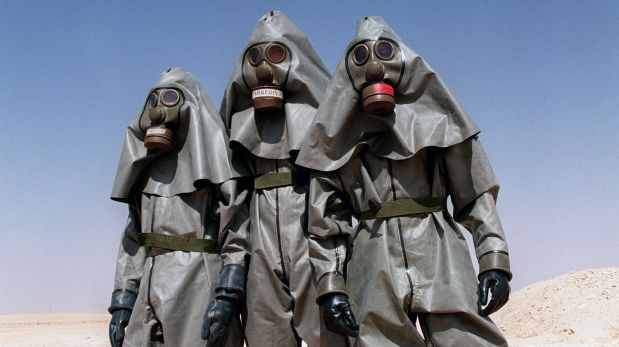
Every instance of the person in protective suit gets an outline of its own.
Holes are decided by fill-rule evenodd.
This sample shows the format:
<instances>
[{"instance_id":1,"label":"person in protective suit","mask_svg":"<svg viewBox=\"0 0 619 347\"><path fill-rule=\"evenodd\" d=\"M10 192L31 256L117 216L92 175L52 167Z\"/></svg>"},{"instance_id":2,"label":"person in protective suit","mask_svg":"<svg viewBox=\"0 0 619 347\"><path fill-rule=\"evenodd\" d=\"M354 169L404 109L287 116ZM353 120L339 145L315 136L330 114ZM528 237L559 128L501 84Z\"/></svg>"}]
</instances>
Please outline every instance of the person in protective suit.
<instances>
[{"instance_id":1,"label":"person in protective suit","mask_svg":"<svg viewBox=\"0 0 619 347\"><path fill-rule=\"evenodd\" d=\"M222 120L205 91L190 73L176 67L165 72L150 91L141 113L128 127L111 198L129 205L129 216L119 249L113 294L109 310L112 315L109 331L112 346L172 346L204 346L205 342L200 336L207 305L216 292L225 290L230 281L220 283L220 272L225 264L223 274L234 273L240 267L244 273L244 253L237 251L245 248L249 219L245 203L247 192L235 178L240 176L232 167L227 147L228 137ZM243 346L243 340L240 320L233 320L227 346ZM229 290L242 297L242 290L237 286Z\"/></svg>"},{"instance_id":2,"label":"person in protective suit","mask_svg":"<svg viewBox=\"0 0 619 347\"><path fill-rule=\"evenodd\" d=\"M327 327L344 335L357 336L354 346L502 346L507 344L500 332L487 315L499 309L508 300L511 275L506 240L496 211L495 202L499 186L478 138L479 131L436 74L417 53L408 48L380 17L365 17L358 22L357 32L340 62L298 156L297 164L313 169L309 198L310 257L317 276L318 299ZM456 222L472 232L479 270L476 276L465 240ZM453 202L453 215L447 209L447 197ZM351 227L352 216L359 220L355 228ZM416 328L417 320L422 330L421 335Z\"/></svg>"},{"instance_id":3,"label":"person in protective suit","mask_svg":"<svg viewBox=\"0 0 619 347\"><path fill-rule=\"evenodd\" d=\"M233 152L233 162L248 167L255 177L250 207L250 227L251 258L247 278L247 312L245 334L248 346L301 346L301 338L310 346L336 346L345 343L345 339L321 326L319 309L315 304L316 293L309 261L307 240L306 193L309 182L309 171L295 165L296 154L315 113L329 78L327 70L306 37L288 18L278 11L271 11L259 19L254 29L249 43L238 61L225 91L220 112L230 132L230 146Z\"/></svg>"}]
</instances>

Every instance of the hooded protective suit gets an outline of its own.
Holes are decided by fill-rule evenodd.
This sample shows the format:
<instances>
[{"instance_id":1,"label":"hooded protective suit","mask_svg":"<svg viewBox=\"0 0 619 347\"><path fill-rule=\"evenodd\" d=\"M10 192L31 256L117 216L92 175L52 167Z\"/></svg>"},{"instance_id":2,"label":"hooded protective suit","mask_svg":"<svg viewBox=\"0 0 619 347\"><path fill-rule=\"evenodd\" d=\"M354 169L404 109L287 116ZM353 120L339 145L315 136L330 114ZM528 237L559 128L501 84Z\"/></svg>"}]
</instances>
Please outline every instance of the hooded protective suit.
<instances>
[{"instance_id":1,"label":"hooded protective suit","mask_svg":"<svg viewBox=\"0 0 619 347\"><path fill-rule=\"evenodd\" d=\"M222 263L243 263L244 254L236 251L243 248L249 223L243 195L234 177L239 176L230 163L230 152L227 145L228 138L221 118L204 90L189 72L181 69L172 69L165 72L151 90L142 112L128 128L113 188L112 199L129 204L129 216L118 255L114 288L115 292L138 293L124 339L124 346L164 345L173 346L204 346L205 342L200 335L203 317L209 301L218 283ZM169 135L165 151L146 150L145 144L154 143L150 135ZM227 346L243 346L243 341L240 323L237 320ZM218 252L221 249L224 254L223 261ZM111 311L116 307L113 296Z\"/></svg>"},{"instance_id":2,"label":"hooded protective suit","mask_svg":"<svg viewBox=\"0 0 619 347\"><path fill-rule=\"evenodd\" d=\"M236 65L222 102L221 113L230 132L230 144L235 164L244 165L255 175L254 190L250 206L251 226L251 258L247 281L247 325L245 331L248 346L300 346L300 337L310 346L335 346L345 342L343 338L324 330L322 335L318 308L314 303L316 293L308 257L307 242L306 194L309 180L308 171L293 164L307 129L311 123L329 77L326 68L303 33L279 11L272 11L259 19L252 34L249 44ZM260 97L265 95L274 97L276 102L266 107Z\"/></svg>"},{"instance_id":3,"label":"hooded protective suit","mask_svg":"<svg viewBox=\"0 0 619 347\"><path fill-rule=\"evenodd\" d=\"M408 48L380 17L367 17L359 21L356 34L339 64L298 156L297 164L317 170L312 175L308 210L311 260L316 272L320 299L338 293L347 295L360 325L355 346L470 346L507 345L504 339L490 319L478 315L477 280L465 240L456 223L464 225L473 235L480 274L495 269L511 278L506 240L494 205L499 186L477 137L479 131L434 72L417 53ZM382 114L368 114L363 106L368 89L395 95L395 108L383 107ZM446 197L452 198L453 216L447 210ZM425 337L418 333L414 323L418 318ZM354 230L350 224L353 216L359 221Z\"/></svg>"}]
</instances>

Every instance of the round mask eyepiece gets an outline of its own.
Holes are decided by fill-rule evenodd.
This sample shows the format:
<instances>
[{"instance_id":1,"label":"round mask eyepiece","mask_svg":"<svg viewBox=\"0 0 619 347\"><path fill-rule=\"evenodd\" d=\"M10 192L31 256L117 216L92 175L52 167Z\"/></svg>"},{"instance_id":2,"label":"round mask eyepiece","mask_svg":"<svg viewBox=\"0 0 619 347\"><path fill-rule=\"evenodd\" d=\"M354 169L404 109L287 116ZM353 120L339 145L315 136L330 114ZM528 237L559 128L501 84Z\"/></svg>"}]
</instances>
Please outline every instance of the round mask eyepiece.
<instances>
[{"instance_id":1,"label":"round mask eyepiece","mask_svg":"<svg viewBox=\"0 0 619 347\"><path fill-rule=\"evenodd\" d=\"M157 103L158 95L154 92L149 95L148 100L147 102L151 109L153 109L156 107Z\"/></svg>"},{"instance_id":2,"label":"round mask eyepiece","mask_svg":"<svg viewBox=\"0 0 619 347\"><path fill-rule=\"evenodd\" d=\"M382 60L388 60L392 59L395 55L396 50L394 46L391 42L384 40L380 40L374 45L374 49L376 56Z\"/></svg>"},{"instance_id":3,"label":"round mask eyepiece","mask_svg":"<svg viewBox=\"0 0 619 347\"><path fill-rule=\"evenodd\" d=\"M249 50L248 55L248 59L249 63L253 66L257 66L260 62L261 61L262 53L260 47L256 46L254 46Z\"/></svg>"},{"instance_id":4,"label":"round mask eyepiece","mask_svg":"<svg viewBox=\"0 0 619 347\"><path fill-rule=\"evenodd\" d=\"M268 60L272 63L276 64L280 63L285 60L286 56L286 51L285 49L282 45L277 43L273 43L268 46L266 50L266 56Z\"/></svg>"},{"instance_id":5,"label":"round mask eyepiece","mask_svg":"<svg viewBox=\"0 0 619 347\"><path fill-rule=\"evenodd\" d=\"M360 44L355 47L353 51L352 58L354 63L359 66L365 64L367 61L369 57L369 48L364 44Z\"/></svg>"},{"instance_id":6,"label":"round mask eyepiece","mask_svg":"<svg viewBox=\"0 0 619 347\"><path fill-rule=\"evenodd\" d=\"M180 101L180 97L179 92L173 89L168 89L163 92L161 96L161 100L162 104L168 107L170 107L174 106Z\"/></svg>"}]
</instances>

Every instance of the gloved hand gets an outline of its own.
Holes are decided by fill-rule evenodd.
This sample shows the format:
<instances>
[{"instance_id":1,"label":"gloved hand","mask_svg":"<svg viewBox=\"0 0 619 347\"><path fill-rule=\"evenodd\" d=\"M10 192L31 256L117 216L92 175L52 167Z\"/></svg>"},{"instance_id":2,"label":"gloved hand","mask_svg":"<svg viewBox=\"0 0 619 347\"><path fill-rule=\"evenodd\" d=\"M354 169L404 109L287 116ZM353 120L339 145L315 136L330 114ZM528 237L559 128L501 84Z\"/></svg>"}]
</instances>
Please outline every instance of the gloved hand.
<instances>
[{"instance_id":1,"label":"gloved hand","mask_svg":"<svg viewBox=\"0 0 619 347\"><path fill-rule=\"evenodd\" d=\"M228 265L223 268L220 278L220 284L216 289L216 294L209 304L204 316L201 335L203 340L207 340L207 347L222 347L226 343L231 322L235 315L239 314L241 305L245 292L245 279L246 275L244 266L239 265Z\"/></svg>"},{"instance_id":2,"label":"gloved hand","mask_svg":"<svg viewBox=\"0 0 619 347\"><path fill-rule=\"evenodd\" d=\"M234 293L228 293L224 292L219 293L213 298L208 307L204 317L202 331L202 339L207 340L207 347L219 347L224 345L226 341L229 329L229 324L235 314L239 314L239 300L229 298L228 295L229 295Z\"/></svg>"},{"instance_id":3,"label":"gloved hand","mask_svg":"<svg viewBox=\"0 0 619 347\"><path fill-rule=\"evenodd\" d=\"M122 347L125 335L125 329L128 324L132 311L124 309L120 309L113 312L111 321L109 327L109 336L110 342L112 347Z\"/></svg>"},{"instance_id":4,"label":"gloved hand","mask_svg":"<svg viewBox=\"0 0 619 347\"><path fill-rule=\"evenodd\" d=\"M112 347L122 347L125 335L125 328L127 327L137 296L135 293L122 290L115 290L112 295L111 304L108 310L112 315L112 318L109 325L109 338Z\"/></svg>"},{"instance_id":5,"label":"gloved hand","mask_svg":"<svg viewBox=\"0 0 619 347\"><path fill-rule=\"evenodd\" d=\"M358 336L359 327L353 314L348 301L348 297L343 294L336 293L332 294L328 294L320 299L320 305L324 322L327 329L340 335L356 337Z\"/></svg>"},{"instance_id":6,"label":"gloved hand","mask_svg":"<svg viewBox=\"0 0 619 347\"><path fill-rule=\"evenodd\" d=\"M479 303L480 315L487 316L497 311L508 301L510 292L509 280L507 274L498 270L490 270L479 275ZM488 303L489 292L492 292L492 297ZM487 306L482 309L482 307L487 304Z\"/></svg>"}]
</instances>

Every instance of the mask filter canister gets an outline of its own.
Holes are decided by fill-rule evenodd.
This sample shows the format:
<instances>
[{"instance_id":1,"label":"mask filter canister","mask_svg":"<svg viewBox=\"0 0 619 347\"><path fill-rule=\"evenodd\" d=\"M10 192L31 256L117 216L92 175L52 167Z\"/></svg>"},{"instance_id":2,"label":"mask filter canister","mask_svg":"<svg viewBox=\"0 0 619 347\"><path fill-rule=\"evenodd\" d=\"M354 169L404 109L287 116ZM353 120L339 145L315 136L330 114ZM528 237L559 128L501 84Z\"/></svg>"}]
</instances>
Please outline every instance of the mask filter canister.
<instances>
[{"instance_id":1,"label":"mask filter canister","mask_svg":"<svg viewBox=\"0 0 619 347\"><path fill-rule=\"evenodd\" d=\"M172 144L174 136L173 131L165 127L161 126L159 127L151 127L147 129L144 144L147 149L154 152L160 153L169 152L172 148Z\"/></svg>"},{"instance_id":2,"label":"mask filter canister","mask_svg":"<svg viewBox=\"0 0 619 347\"><path fill-rule=\"evenodd\" d=\"M382 83L375 83L367 86L362 90L362 103L364 112L378 115L392 112L395 108L394 88L388 84Z\"/></svg>"},{"instance_id":3,"label":"mask filter canister","mask_svg":"<svg viewBox=\"0 0 619 347\"><path fill-rule=\"evenodd\" d=\"M260 86L252 89L252 97L253 105L255 110L261 112L270 112L283 109L283 92L281 88L276 86Z\"/></svg>"}]
</instances>

